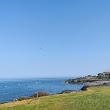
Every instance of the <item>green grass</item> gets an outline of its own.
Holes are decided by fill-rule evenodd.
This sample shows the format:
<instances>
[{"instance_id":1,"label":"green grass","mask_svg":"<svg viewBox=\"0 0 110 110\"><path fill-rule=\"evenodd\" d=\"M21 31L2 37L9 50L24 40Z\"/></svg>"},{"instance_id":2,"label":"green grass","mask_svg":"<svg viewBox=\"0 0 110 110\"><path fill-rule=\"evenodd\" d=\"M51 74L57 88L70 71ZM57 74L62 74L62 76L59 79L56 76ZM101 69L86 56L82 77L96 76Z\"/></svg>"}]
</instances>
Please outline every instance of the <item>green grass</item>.
<instances>
[{"instance_id":1,"label":"green grass","mask_svg":"<svg viewBox=\"0 0 110 110\"><path fill-rule=\"evenodd\" d=\"M34 99L26 100L22 101L14 102L3 104L0 105L0 110L110 110L110 87L92 87L94 88L89 88L87 91L74 93L58 95L48 96Z\"/></svg>"}]
</instances>

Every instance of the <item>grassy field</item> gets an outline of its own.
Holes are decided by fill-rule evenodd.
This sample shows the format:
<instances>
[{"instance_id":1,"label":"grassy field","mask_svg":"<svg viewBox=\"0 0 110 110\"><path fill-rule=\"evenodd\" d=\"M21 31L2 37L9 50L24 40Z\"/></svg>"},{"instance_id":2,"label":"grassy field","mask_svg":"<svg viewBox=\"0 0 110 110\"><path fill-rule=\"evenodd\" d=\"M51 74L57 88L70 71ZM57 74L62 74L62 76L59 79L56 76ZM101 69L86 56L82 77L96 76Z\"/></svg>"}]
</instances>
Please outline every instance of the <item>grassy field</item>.
<instances>
[{"instance_id":1,"label":"grassy field","mask_svg":"<svg viewBox=\"0 0 110 110\"><path fill-rule=\"evenodd\" d=\"M57 95L41 97L42 98L31 99L22 101L12 102L4 104L1 104L0 106L0 110L110 110L110 87L92 87L94 88L90 88L86 91L74 93L66 94Z\"/></svg>"}]
</instances>

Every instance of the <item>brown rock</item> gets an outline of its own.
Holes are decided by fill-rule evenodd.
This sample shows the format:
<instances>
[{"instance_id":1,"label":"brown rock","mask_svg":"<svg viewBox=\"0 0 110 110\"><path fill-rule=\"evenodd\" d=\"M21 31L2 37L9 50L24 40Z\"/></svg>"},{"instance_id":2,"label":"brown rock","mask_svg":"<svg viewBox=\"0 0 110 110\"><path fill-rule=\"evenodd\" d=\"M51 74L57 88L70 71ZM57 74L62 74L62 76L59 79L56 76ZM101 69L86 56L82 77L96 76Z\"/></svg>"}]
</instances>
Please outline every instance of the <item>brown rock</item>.
<instances>
[{"instance_id":1,"label":"brown rock","mask_svg":"<svg viewBox=\"0 0 110 110\"><path fill-rule=\"evenodd\" d=\"M33 94L34 99L35 98L45 96L49 96L50 94L46 92L37 92Z\"/></svg>"}]
</instances>

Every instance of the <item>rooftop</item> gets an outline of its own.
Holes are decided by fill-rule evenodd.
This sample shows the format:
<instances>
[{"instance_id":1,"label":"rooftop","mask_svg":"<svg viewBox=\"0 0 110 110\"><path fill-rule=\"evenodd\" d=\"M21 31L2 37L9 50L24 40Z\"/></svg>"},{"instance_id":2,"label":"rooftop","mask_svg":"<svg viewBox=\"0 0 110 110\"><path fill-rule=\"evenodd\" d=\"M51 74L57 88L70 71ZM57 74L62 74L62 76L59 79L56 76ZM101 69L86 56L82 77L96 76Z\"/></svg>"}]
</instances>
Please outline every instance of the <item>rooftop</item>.
<instances>
[{"instance_id":1,"label":"rooftop","mask_svg":"<svg viewBox=\"0 0 110 110\"><path fill-rule=\"evenodd\" d=\"M105 74L110 74L110 70L106 70L108 71L102 72Z\"/></svg>"}]
</instances>

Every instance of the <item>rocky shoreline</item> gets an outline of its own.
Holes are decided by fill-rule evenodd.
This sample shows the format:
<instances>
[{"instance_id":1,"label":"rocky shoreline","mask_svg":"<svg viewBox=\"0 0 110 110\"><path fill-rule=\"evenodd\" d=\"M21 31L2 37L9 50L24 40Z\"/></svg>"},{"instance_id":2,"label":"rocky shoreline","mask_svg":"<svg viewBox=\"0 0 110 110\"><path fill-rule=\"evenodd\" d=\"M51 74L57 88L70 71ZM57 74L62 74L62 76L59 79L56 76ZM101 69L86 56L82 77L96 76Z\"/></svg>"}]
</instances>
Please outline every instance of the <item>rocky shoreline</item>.
<instances>
[{"instance_id":1,"label":"rocky shoreline","mask_svg":"<svg viewBox=\"0 0 110 110\"><path fill-rule=\"evenodd\" d=\"M95 76L87 75L89 76L81 77L73 79L66 80L65 83L70 84L84 84L84 85L81 89L80 91L88 90L86 89L90 87L101 86L110 86L110 71L105 71L107 72L99 73Z\"/></svg>"},{"instance_id":2,"label":"rocky shoreline","mask_svg":"<svg viewBox=\"0 0 110 110\"><path fill-rule=\"evenodd\" d=\"M94 81L90 82L87 82L83 83L84 85L81 89L77 91L73 90L65 90L60 93L61 94L75 92L79 92L87 90L87 88L91 87L104 86L110 86L110 81Z\"/></svg>"},{"instance_id":3,"label":"rocky shoreline","mask_svg":"<svg viewBox=\"0 0 110 110\"><path fill-rule=\"evenodd\" d=\"M92 81L88 82L88 81L84 83L83 82L84 86L79 90L65 90L59 93L55 93L58 94L65 94L72 93L75 92L73 93L84 91L88 90L86 89L90 87L103 86L110 86L110 81L94 81L90 82ZM32 95L33 96L27 97L21 97L15 100L12 101L19 101L28 99L32 98L36 98L45 96L56 95L54 94L50 94L46 92L37 92Z\"/></svg>"},{"instance_id":4,"label":"rocky shoreline","mask_svg":"<svg viewBox=\"0 0 110 110\"><path fill-rule=\"evenodd\" d=\"M110 78L101 78L94 76L89 76L91 75L84 77L83 77L72 79L66 80L65 83L72 84L84 84L84 86L79 90L65 90L59 93L55 93L58 94L65 94L75 92L73 93L84 91L88 90L86 89L90 87L105 86L110 86ZM37 92L35 93L31 96L26 97L22 96L17 99L13 99L12 101L19 101L26 100L34 98L37 98L45 96L56 95L54 94L50 94L46 92ZM2 102L4 103L0 103L0 104L9 103L7 102Z\"/></svg>"}]
</instances>

